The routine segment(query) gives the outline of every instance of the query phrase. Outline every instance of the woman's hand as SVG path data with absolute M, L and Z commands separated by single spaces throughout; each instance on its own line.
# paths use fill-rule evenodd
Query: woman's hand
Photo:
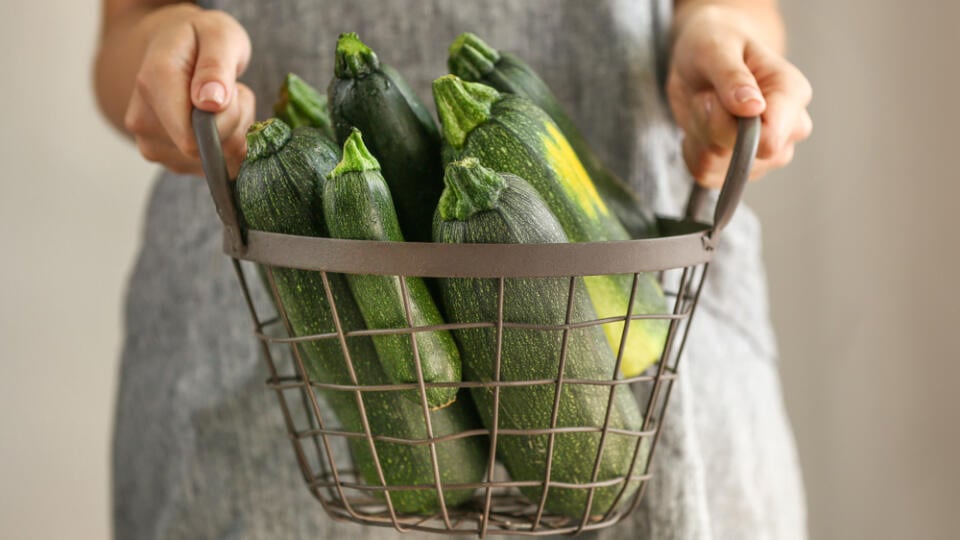
M 229 171 L 234 177 L 246 152 L 245 132 L 254 119 L 255 101 L 252 91 L 235 80 L 246 69 L 251 50 L 249 36 L 237 21 L 223 12 L 202 9 L 190 3 L 177 3 L 157 8 L 132 8 L 114 13 L 113 21 L 108 0 L 103 39 L 97 65 L 98 96 L 103 110 L 111 120 L 134 138 L 141 153 L 145 158 L 178 173 L 202 174 L 197 145 L 192 130 L 191 112 L 193 107 L 217 113 L 217 122 Z
M 737 128 L 735 116 L 762 116 L 761 139 L 751 178 L 758 178 L 770 170 L 785 166 L 793 159 L 795 144 L 810 136 L 812 121 L 806 109 L 811 99 L 811 86 L 802 73 L 781 55 L 782 37 L 776 30 L 779 20 L 776 14 L 765 13 L 777 24 L 763 25 L 758 18 L 735 2 L 718 5 L 708 2 L 679 2 L 675 20 L 673 52 L 667 86 L 668 97 L 677 123 L 684 130 L 683 155 L 688 168 L 701 185 L 716 188 L 721 186 L 735 140 Z

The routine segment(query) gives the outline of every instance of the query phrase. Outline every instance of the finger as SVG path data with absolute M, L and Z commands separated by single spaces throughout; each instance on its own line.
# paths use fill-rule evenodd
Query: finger
M 222 125 L 218 121 L 218 127 L 223 154 L 227 158 L 235 157 L 245 146 L 245 129 L 243 126 L 245 114 L 240 104 L 235 102 L 228 111 L 234 119 L 228 126 Z M 239 97 L 235 96 L 233 100 L 239 100 Z M 227 114 L 226 112 L 217 117 Z
M 777 155 L 772 157 L 769 161 L 771 168 L 783 168 L 791 163 L 795 155 L 795 150 L 796 146 L 793 142 L 789 142 L 784 147 Z
M 219 125 L 221 138 L 225 151 L 234 154 L 245 151 L 247 129 L 254 123 L 255 109 L 255 98 L 251 88 L 238 83 L 234 105 L 228 110 L 233 118 L 229 125 Z
M 124 120 L 124 126 L 127 132 L 136 136 L 143 136 L 157 138 L 165 136 L 166 131 L 162 124 L 152 109 L 145 100 L 141 92 L 135 90 L 132 94 L 125 113 Z
M 744 48 L 737 46 L 715 44 L 710 47 L 705 47 L 694 63 L 694 67 L 715 91 L 723 108 L 732 115 L 746 117 L 759 115 L 765 110 L 767 103 L 755 77 L 747 65 L 744 56 Z
M 791 163 L 795 155 L 795 145 L 789 142 L 778 154 L 768 159 L 755 159 L 749 177 L 750 181 L 757 180 L 771 172 L 784 167 Z
M 782 151 L 784 147 L 790 140 L 792 134 L 796 131 L 803 112 L 802 107 L 788 91 L 774 91 L 769 93 L 768 101 L 769 105 L 762 118 L 762 127 L 757 156 L 762 159 L 768 159 L 772 158 Z
M 182 153 L 173 143 L 157 117 L 138 91 L 132 95 L 125 117 L 125 127 L 130 133 L 144 141 L 149 141 L 151 147 L 160 144 L 176 149 L 177 161 L 192 162 L 197 160 Z M 223 141 L 229 140 L 229 134 L 240 133 L 243 140 L 243 133 L 252 121 L 253 110 L 252 93 L 247 87 L 246 92 L 250 97 L 246 102 L 246 113 L 239 105 L 214 117 L 220 134 Z M 176 168 L 176 164 L 159 161 L 163 158 L 148 150 L 148 159 Z M 167 159 L 171 159 L 172 153 L 168 151 L 163 154 Z M 237 152 L 243 151 L 242 147 Z
M 683 157 L 688 169 L 698 184 L 704 187 L 714 189 L 722 187 L 725 172 L 729 164 L 732 153 L 724 149 L 710 149 L 704 146 L 697 139 L 690 137 L 685 137 L 682 146 Z
M 683 143 L 683 156 L 692 175 L 701 186 L 713 189 L 721 188 L 725 179 L 730 163 L 731 153 L 724 150 L 708 149 L 695 140 L 686 138 Z M 795 155 L 795 145 L 791 141 L 778 154 L 766 159 L 755 159 L 751 168 L 749 179 L 756 180 L 775 170 L 782 168 L 791 163 Z
M 764 51 L 751 52 L 751 62 L 767 97 L 768 106 L 762 117 L 763 123 L 757 157 L 764 159 L 775 157 L 793 137 L 795 133 L 801 134 L 804 129 L 813 128 L 805 109 L 811 101 L 812 92 L 809 82 L 793 65 L 779 57 L 775 57 Z
M 224 132 L 222 136 L 225 159 L 226 159 L 229 173 L 231 178 L 235 178 L 241 163 L 245 157 L 247 149 L 246 134 L 249 127 L 253 124 L 255 116 L 255 98 L 253 93 L 246 85 L 238 84 L 238 93 L 235 102 L 239 109 L 239 120 L 232 132 Z
M 703 146 L 709 149 L 716 148 L 731 150 L 735 145 L 737 133 L 737 123 L 735 118 L 723 108 L 716 93 L 712 91 L 706 91 L 698 94 L 694 100 L 694 106 L 696 122 L 695 132 Z
M 799 121 L 796 124 L 795 128 L 790 137 L 791 141 L 798 142 L 805 140 L 811 135 L 813 128 L 813 123 L 808 111 L 805 109 L 801 112 Z
M 170 171 L 180 174 L 202 175 L 202 167 L 200 161 L 186 156 L 175 146 L 165 139 L 136 136 L 135 140 L 141 154 L 147 160 L 161 165 Z
M 239 84 L 238 91 L 242 90 L 242 96 L 237 98 L 233 107 L 215 117 L 225 157 L 228 163 L 228 170 L 235 174 L 246 152 L 245 134 L 248 127 L 252 124 L 255 112 L 255 104 L 252 90 Z M 155 133 L 149 130 L 135 134 L 138 147 L 145 159 L 162 165 L 175 172 L 186 174 L 201 174 L 202 170 L 199 160 L 184 154 L 180 150 L 168 137 L 166 132 L 161 129 Z
M 191 105 L 189 88 L 196 48 L 195 35 L 189 25 L 179 25 L 162 34 L 157 36 L 145 54 L 143 63 L 137 77 L 137 89 L 160 122 L 170 141 L 184 154 L 191 157 L 197 157 L 196 143 L 192 133 L 191 122 Z
M 249 124 L 245 124 L 248 120 L 251 114 L 250 109 L 254 106 L 247 99 L 245 104 L 236 94 L 239 93 L 241 84 L 234 87 L 235 96 L 231 98 L 231 105 L 225 110 L 214 116 L 221 143 L 225 150 L 230 143 L 231 139 L 236 137 L 236 133 L 244 133 Z M 248 87 L 245 92 L 250 93 Z
M 748 65 L 755 75 L 758 82 L 765 92 L 769 88 L 788 92 L 794 96 L 799 105 L 804 108 L 810 105 L 813 96 L 812 87 L 809 81 L 798 68 L 782 57 L 752 43 L 746 49 L 745 58 Z
M 196 107 L 212 112 L 220 112 L 227 108 L 236 92 L 236 78 L 245 70 L 250 58 L 251 48 L 249 37 L 245 31 L 235 19 L 221 12 L 210 11 L 193 20 L 198 48 L 195 67 L 190 85 L 190 95 L 193 103 Z
M 668 78 L 667 85 L 667 94 L 675 122 L 686 132 L 694 130 L 695 126 L 691 111 L 691 104 L 693 97 L 692 91 L 684 79 L 678 72 L 673 70 Z
M 135 92 L 132 96 L 124 120 L 126 130 L 132 134 L 152 138 L 167 138 L 167 132 L 151 107 L 149 107 L 140 92 Z M 242 125 L 247 118 L 252 115 L 252 111 L 244 112 L 242 107 L 235 107 L 216 115 L 215 120 L 218 130 L 222 138 L 227 134 L 233 133 L 239 128 L 245 131 L 249 124 Z M 251 91 L 246 87 L 246 92 L 252 97 Z M 253 107 L 252 103 L 247 105 L 248 109 Z
M 715 93 L 712 89 L 704 90 L 695 93 L 675 71 L 668 80 L 667 91 L 675 121 L 687 136 L 696 137 L 705 147 L 716 146 L 727 148 L 732 148 L 736 135 L 736 123 L 734 118 L 721 106 Z

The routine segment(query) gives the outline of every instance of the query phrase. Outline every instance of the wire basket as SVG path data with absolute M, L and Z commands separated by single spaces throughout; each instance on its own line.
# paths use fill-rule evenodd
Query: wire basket
M 719 233 L 732 217 L 746 183 L 759 137 L 759 118 L 740 119 L 736 146 L 711 226 L 692 219 L 705 199 L 703 190 L 693 188 L 685 219 L 658 218 L 661 237 L 617 242 L 522 245 L 496 244 L 447 244 L 359 241 L 292 236 L 243 229 L 233 199 L 213 115 L 195 110 L 193 123 L 208 183 L 224 228 L 224 250 L 232 259 L 270 375 L 266 385 L 276 393 L 296 459 L 308 488 L 332 518 L 407 531 L 479 536 L 575 534 L 608 527 L 626 518 L 639 504 L 650 476 L 650 463 L 694 313 Z M 638 376 L 619 376 L 624 346 L 616 350 L 616 367 L 606 379 L 578 379 L 567 374 L 569 335 L 608 324 L 621 324 L 626 337 L 632 322 L 660 319 L 669 327 L 660 360 Z M 407 277 L 484 279 L 492 288 L 496 313 L 488 320 L 419 327 L 410 324 L 410 299 L 405 285 Z M 487 332 L 496 362 L 491 380 L 483 382 L 432 383 L 424 382 L 415 333 L 438 330 Z M 346 328 L 341 322 L 331 284 L 340 274 L 373 274 L 400 278 L 408 325 L 392 329 Z M 378 335 L 409 336 L 418 371 L 417 382 L 408 384 L 361 384 L 348 342 Z M 295 335 L 277 288 L 276 268 L 317 271 L 335 326 L 332 331 L 314 335 Z M 556 333 L 560 342 L 554 375 L 536 380 L 519 380 L 502 377 L 503 336 L 516 331 Z M 537 280 L 566 289 L 566 318 L 556 324 L 530 324 L 504 318 L 504 308 L 513 280 Z M 628 275 L 633 281 L 629 306 L 621 317 L 575 321 L 570 316 L 583 276 Z M 492 394 L 489 428 L 481 426 L 452 430 L 440 424 L 427 405 L 427 389 L 447 386 Z M 367 416 L 374 396 L 385 396 L 392 392 L 416 397 L 418 436 L 399 437 L 381 431 Z M 501 396 L 534 386 L 552 397 L 536 404 L 550 420 L 526 430 L 500 427 Z M 350 379 L 349 384 L 335 384 L 313 378 L 302 347 L 325 339 L 339 343 Z M 498 460 L 511 436 L 545 447 L 543 473 L 537 478 L 512 479 Z M 606 409 L 592 425 L 561 425 L 563 392 L 591 393 Z M 429 480 L 413 484 L 388 480 L 394 463 L 379 459 L 390 448 L 404 447 L 424 461 Z M 449 480 L 450 473 L 463 464 L 450 461 L 444 450 L 455 443 L 482 447 L 484 471 L 475 481 Z M 661 282 L 669 307 L 661 313 L 632 313 L 639 279 L 653 272 Z M 572 436 L 588 441 L 575 479 L 564 478 L 555 461 L 569 465 L 570 456 L 556 457 L 554 451 Z M 352 430 L 333 414 L 328 402 L 335 393 L 351 395 L 359 414 Z M 614 412 L 616 397 L 627 393 L 643 413 L 640 423 L 630 426 L 619 425 Z M 428 494 L 436 504 L 429 511 L 410 511 L 399 504 L 405 493 Z M 628 450 L 617 455 L 628 465 L 612 476 L 601 471 L 615 444 Z M 581 513 L 551 511 L 548 499 L 560 494 L 578 503 Z M 250 283 L 263 277 L 274 302 L 258 301 Z M 364 479 L 347 448 L 364 453 L 372 463 Z M 472 401 L 463 390 L 458 398 L 466 408 Z M 241 260 L 260 264 L 260 276 Z M 465 493 L 453 505 L 449 495 Z

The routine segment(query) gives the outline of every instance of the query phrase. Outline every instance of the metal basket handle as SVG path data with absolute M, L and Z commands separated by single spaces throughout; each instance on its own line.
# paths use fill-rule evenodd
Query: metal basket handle
M 713 223 L 713 228 L 710 233 L 711 240 L 715 242 L 720 232 L 731 220 L 740 201 L 750 173 L 758 147 L 762 120 L 758 117 L 738 118 L 738 132 L 730 163 L 718 199 L 714 212 Z M 706 195 L 708 190 L 699 184 L 694 183 L 686 211 L 686 218 L 693 220 L 705 203 Z
M 214 114 L 194 108 L 192 115 L 193 126 L 206 179 L 218 213 L 224 226 L 227 240 L 233 253 L 244 253 L 245 241 L 237 209 L 233 197 L 229 178 Z M 730 164 L 716 205 L 710 237 L 714 242 L 720 232 L 729 222 L 738 206 L 751 169 L 759 142 L 761 121 L 759 117 L 738 118 L 738 133 Z M 688 218 L 693 219 L 705 202 L 706 188 L 695 184 L 690 196 L 686 213 Z
M 225 228 L 225 237 L 232 252 L 243 253 L 245 242 L 237 208 L 233 198 L 229 175 L 223 153 L 219 134 L 214 113 L 209 112 L 194 108 L 192 114 L 192 122 L 202 164 L 209 188 L 219 216 Z

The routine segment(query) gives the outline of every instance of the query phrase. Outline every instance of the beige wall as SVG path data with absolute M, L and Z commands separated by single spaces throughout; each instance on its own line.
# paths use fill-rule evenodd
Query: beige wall
M 144 162 L 100 120 L 93 105 L 89 72 L 98 16 L 95 0 L 48 2 L 4 1 L 0 5 L 0 86 L 4 115 L 0 146 L 0 232 L 5 236 L 0 245 L 0 468 L 0 538 L 13 540 L 98 539 L 109 536 L 108 470 L 110 426 L 116 375 L 123 284 L 132 260 L 148 178 L 155 169 Z
M 814 137 L 799 150 L 794 166 L 749 189 L 748 197 L 765 223 L 765 256 L 769 267 L 774 319 L 780 339 L 786 399 L 794 424 L 807 484 L 812 539 L 944 539 L 960 537 L 960 468 L 956 459 L 960 454 L 960 293 L 956 284 L 960 243 L 954 231 L 960 211 L 960 175 L 957 171 L 960 113 L 956 98 L 960 82 L 960 3 L 950 1 L 782 0 L 792 34 L 793 58 L 810 76 L 814 87 Z
M 957 465 L 960 368 L 955 225 L 960 189 L 954 168 L 960 109 L 957 104 L 960 4 L 948 2 L 785 0 L 796 62 L 808 72 L 816 89 L 814 138 L 800 149 L 795 166 L 749 189 L 748 198 L 764 220 L 774 315 L 780 338 L 786 398 L 795 427 L 808 488 L 813 539 L 953 539 L 960 528 L 960 476 Z M 0 90 L 7 113 L 0 132 L 0 157 L 5 173 L 0 180 L 0 229 L 4 235 L 0 281 L 0 539 L 103 538 L 109 536 L 108 459 L 123 285 L 132 261 L 151 168 L 100 121 L 93 107 L 87 76 L 96 23 L 95 0 L 4 3 L 0 4 Z

